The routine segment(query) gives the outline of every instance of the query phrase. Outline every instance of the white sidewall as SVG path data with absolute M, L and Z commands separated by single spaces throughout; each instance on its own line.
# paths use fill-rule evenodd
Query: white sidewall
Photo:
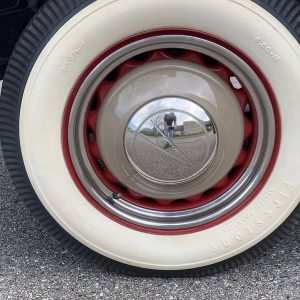
M 97 252 L 118 261 L 140 267 L 170 270 L 200 267 L 224 260 L 242 252 L 259 242 L 271 233 L 288 217 L 298 204 L 300 191 L 299 153 L 300 145 L 299 135 L 300 87 L 300 46 L 283 25 L 263 9 L 250 1 L 240 0 L 138 0 L 98 0 L 77 14 L 58 31 L 45 47 L 34 65 L 25 88 L 20 117 L 20 136 L 22 153 L 27 172 L 35 191 L 45 207 L 61 226 L 83 244 Z M 126 228 L 104 216 L 83 197 L 71 177 L 65 162 L 61 144 L 62 120 L 67 98 L 79 75 L 94 58 L 110 46 L 130 35 L 152 29 L 169 27 L 197 29 L 223 38 L 238 47 L 253 59 L 269 80 L 279 101 L 283 129 L 282 142 L 278 160 L 273 173 L 259 195 L 245 208 L 234 217 L 223 223 L 206 230 L 186 235 L 170 236 L 151 235 Z M 277 62 L 262 49 L 262 45 L 255 42 L 255 37 L 260 37 L 279 58 Z M 73 62 L 66 60 L 69 50 L 81 49 Z

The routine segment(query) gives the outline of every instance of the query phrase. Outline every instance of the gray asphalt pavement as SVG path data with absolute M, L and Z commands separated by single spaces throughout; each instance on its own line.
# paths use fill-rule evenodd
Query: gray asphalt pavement
M 134 300 L 142 299 L 151 300 L 187 300 L 210 299 L 214 300 L 227 299 L 233 300 L 260 299 L 300 299 L 300 229 L 289 236 L 265 256 L 249 265 L 243 266 L 226 273 L 211 277 L 192 279 L 184 278 L 180 279 L 138 278 L 125 277 L 110 273 L 91 263 L 81 259 L 65 249 L 40 226 L 30 215 L 16 193 L 10 182 L 1 153 L 0 154 L 0 292 L 0 300 L 10 299 L 67 300 L 85 299 Z

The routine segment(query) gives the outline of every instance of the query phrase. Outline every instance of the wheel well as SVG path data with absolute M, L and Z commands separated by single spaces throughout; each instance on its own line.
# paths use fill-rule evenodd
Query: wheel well
M 4 74 L 9 58 L 16 43 L 18 39 L 22 32 L 38 9 L 48 0 L 15 0 L 9 1 L 5 0 L 0 2 L 0 45 L 1 43 L 0 52 L 0 80 L 3 79 Z

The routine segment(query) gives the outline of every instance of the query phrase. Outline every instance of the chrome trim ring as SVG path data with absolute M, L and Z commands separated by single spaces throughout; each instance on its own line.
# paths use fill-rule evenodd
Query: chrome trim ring
M 273 108 L 267 91 L 257 75 L 242 59 L 229 50 L 213 42 L 198 38 L 179 35 L 167 35 L 148 38 L 135 42 L 116 51 L 100 63 L 90 74 L 83 83 L 76 96 L 71 112 L 68 131 L 69 149 L 74 167 L 81 182 L 93 198 L 104 208 L 116 216 L 131 223 L 146 227 L 157 229 L 183 229 L 190 228 L 213 221 L 225 215 L 241 204 L 257 187 L 264 175 L 268 167 L 273 153 L 275 140 L 275 121 Z M 111 71 L 123 62 L 136 55 L 152 50 L 166 48 L 189 49 L 210 56 L 223 64 L 233 71 L 248 91 L 255 106 L 257 116 L 258 132 L 256 147 L 253 157 L 247 169 L 234 186 L 221 196 L 209 203 L 193 209 L 178 211 L 160 211 L 142 208 L 125 201 L 122 196 L 113 194 L 98 177 L 95 173 L 89 161 L 84 144 L 84 117 L 91 98 L 96 88 Z

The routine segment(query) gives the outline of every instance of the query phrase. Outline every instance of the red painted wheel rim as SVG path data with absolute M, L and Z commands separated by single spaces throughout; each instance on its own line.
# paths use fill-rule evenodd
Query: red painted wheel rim
M 63 148 L 66 161 L 72 177 L 80 190 L 88 201 L 94 205 L 99 211 L 118 223 L 130 228 L 148 233 L 169 235 L 172 234 L 184 234 L 206 229 L 221 223 L 232 217 L 252 201 L 262 188 L 271 174 L 276 161 L 280 145 L 280 117 L 276 99 L 273 90 L 264 75 L 252 60 L 238 49 L 226 42 L 218 38 L 204 33 L 187 30 L 170 30 L 156 30 L 132 36 L 116 44 L 98 56 L 86 69 L 80 76 L 73 89 L 68 100 L 65 111 L 63 127 Z M 117 217 L 103 208 L 86 190 L 79 179 L 72 163 L 68 141 L 68 133 L 69 119 L 73 103 L 76 95 L 79 89 L 91 70 L 112 53 L 124 46 L 133 42 L 149 37 L 163 35 L 177 35 L 180 34 L 199 37 L 216 43 L 228 49 L 243 59 L 252 68 L 263 83 L 269 95 L 276 118 L 276 141 L 271 161 L 268 168 L 259 184 L 251 195 L 240 205 L 229 213 L 212 222 L 192 228 L 175 230 L 163 230 L 143 227 L 123 220 Z M 211 69 L 231 86 L 244 110 L 248 104 L 251 112 L 251 117 L 245 117 L 245 144 L 235 165 L 236 165 L 226 177 L 211 189 L 200 195 L 196 195 L 188 199 L 172 201 L 165 205 L 166 202 L 147 198 L 123 187 L 108 169 L 99 166 L 99 160 L 101 160 L 101 155 L 96 142 L 89 139 L 89 132 L 95 135 L 96 127 L 96 120 L 101 106 L 99 103 L 104 100 L 105 96 L 113 86 L 122 76 L 144 64 L 163 59 L 179 59 L 201 64 L 204 62 L 199 61 L 199 54 L 192 51 L 187 51 L 181 55 L 166 55 L 166 51 L 162 50 L 150 52 L 148 59 L 137 61 L 131 59 L 123 63 L 119 68 L 119 72 L 114 79 L 113 75 L 107 80 L 102 82 L 95 92 L 94 97 L 98 96 L 98 104 L 99 105 L 95 105 L 95 99 L 90 99 L 89 111 L 86 112 L 85 131 L 85 145 L 89 160 L 95 172 L 103 183 L 111 190 L 116 193 L 122 193 L 122 197 L 128 202 L 145 208 L 166 211 L 174 211 L 194 208 L 203 205 L 212 201 L 232 187 L 245 171 L 254 154 L 257 137 L 257 121 L 256 110 L 245 87 L 238 90 L 233 88 L 229 80 L 236 75 L 231 70 L 223 65 Z

